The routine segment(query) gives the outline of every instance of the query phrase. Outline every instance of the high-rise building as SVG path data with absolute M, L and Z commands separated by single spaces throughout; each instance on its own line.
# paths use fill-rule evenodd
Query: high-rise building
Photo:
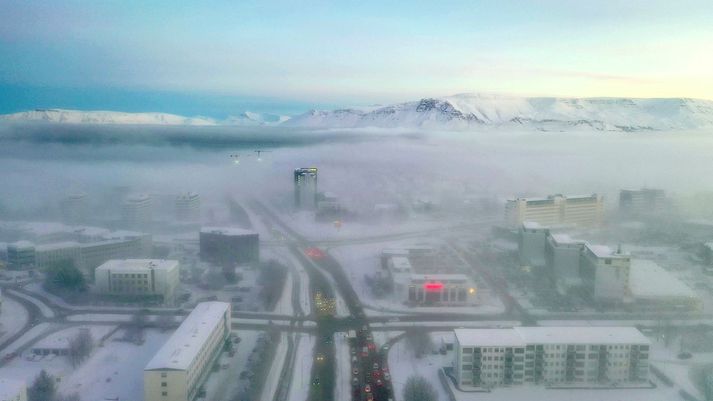
M 639 216 L 652 215 L 663 212 L 666 207 L 666 199 L 664 190 L 660 189 L 643 188 L 638 190 L 630 189 L 621 189 L 619 197 L 619 208 L 622 213 L 632 216 Z
M 205 227 L 201 229 L 199 236 L 200 248 L 200 256 L 202 260 L 219 265 L 232 265 L 244 263 L 259 262 L 259 234 L 253 231 L 238 228 L 218 227 Z
M 73 193 L 68 195 L 60 201 L 60 208 L 63 220 L 67 223 L 73 224 L 84 223 L 87 219 L 87 211 L 88 205 L 86 193 L 79 192 L 77 193 Z
M 518 238 L 518 243 L 520 262 L 522 266 L 540 267 L 545 265 L 545 247 L 546 239 L 549 234 L 549 228 L 538 223 L 529 221 L 524 221 L 520 228 Z
M 595 385 L 616 387 L 625 384 L 641 385 L 647 382 L 649 374 L 649 361 L 650 341 L 634 327 L 568 327 L 516 327 L 509 329 L 456 329 L 454 375 L 460 387 L 490 388 L 526 384 L 540 384 L 566 387 Z
M 231 311 L 229 303 L 219 302 L 206 302 L 198 304 L 144 368 L 144 401 L 191 401 L 196 398 L 200 388 L 206 380 L 211 369 L 230 334 L 231 326 Z
M 630 255 L 623 252 L 619 249 L 615 251 L 604 245 L 597 245 L 585 244 L 582 252 L 580 268 L 580 275 L 586 290 L 587 290 L 595 301 L 611 303 L 619 303 L 624 301 L 625 297 L 629 295 L 629 283 L 631 259 Z
M 148 226 L 152 219 L 152 200 L 149 194 L 136 194 L 126 197 L 122 205 L 122 220 L 125 225 L 132 228 Z
M 160 296 L 165 303 L 170 304 L 174 302 L 180 279 L 179 262 L 175 260 L 137 259 L 127 259 L 123 260 L 110 260 L 95 269 L 95 282 L 98 292 L 109 295 L 152 296 Z
M 505 207 L 505 217 L 508 224 L 513 227 L 517 227 L 526 221 L 536 222 L 543 225 L 568 225 L 593 226 L 601 224 L 603 213 L 603 197 L 596 194 L 581 196 L 566 196 L 558 194 L 542 198 L 519 198 L 507 200 Z
M 175 202 L 175 216 L 177 221 L 188 222 L 200 221 L 200 196 L 196 193 L 188 192 L 188 193 L 177 195 Z
M 580 274 L 580 268 L 581 256 L 585 242 L 581 240 L 572 239 L 568 234 L 550 233 L 547 238 L 545 246 L 545 257 L 549 268 L 549 272 L 559 291 L 565 293 L 567 289 L 571 288 L 581 283 Z
M 316 208 L 317 204 L 317 190 L 318 192 L 317 179 L 318 169 L 315 167 L 311 167 L 307 168 L 298 168 L 294 170 L 294 202 L 296 208 Z

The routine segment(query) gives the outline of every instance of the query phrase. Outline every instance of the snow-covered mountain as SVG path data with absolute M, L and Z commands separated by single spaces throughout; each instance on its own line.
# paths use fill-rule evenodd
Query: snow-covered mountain
M 226 125 L 254 126 L 265 125 L 276 125 L 286 121 L 290 117 L 274 114 L 246 112 L 228 118 L 224 120 L 217 120 L 206 117 L 186 117 L 174 114 L 160 113 L 130 113 L 110 111 L 87 111 L 56 109 L 37 109 L 39 110 L 28 111 L 11 114 L 0 115 L 0 121 L 29 122 L 65 123 L 82 124 L 115 124 L 138 125 L 178 125 L 201 126 Z
M 343 109 L 331 111 L 312 111 L 291 118 L 283 125 L 319 128 L 344 128 L 363 127 L 448 129 L 469 130 L 492 126 L 517 127 L 547 131 L 583 128 L 605 131 L 631 131 L 692 129 L 713 126 L 713 101 L 681 98 L 653 99 L 609 98 L 573 98 L 521 97 L 498 95 L 462 94 L 440 98 L 425 98 L 418 101 L 402 103 L 368 110 L 352 109 Z
M 130 113 L 110 111 L 86 111 L 55 109 L 37 109 L 39 110 L 28 111 L 4 115 L 0 115 L 0 120 L 21 122 L 25 121 L 57 123 L 92 124 L 125 124 L 148 125 L 216 125 L 216 122 L 212 119 L 200 117 L 185 117 L 177 115 L 164 113 Z

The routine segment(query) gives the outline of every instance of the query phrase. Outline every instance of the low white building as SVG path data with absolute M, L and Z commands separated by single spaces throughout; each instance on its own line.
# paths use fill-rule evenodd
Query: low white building
M 169 304 L 174 302 L 180 280 L 179 262 L 175 260 L 141 259 L 127 259 L 123 260 L 109 260 L 97 268 L 95 274 L 95 283 L 98 292 L 110 295 L 149 296 L 161 296 L 164 302 Z
M 26 384 L 22 381 L 14 380 L 0 377 L 0 401 L 27 401 L 27 395 Z
M 168 340 L 144 368 L 144 401 L 192 401 L 196 396 L 200 387 L 205 381 L 213 364 L 229 336 L 231 327 L 231 311 L 229 303 L 219 302 L 204 302 L 197 305 Z
M 81 268 L 81 250 L 79 242 L 70 241 L 62 242 L 50 244 L 38 245 L 35 248 L 35 266 L 40 269 L 45 269 L 58 262 L 65 260 L 73 263 L 76 267 Z
M 477 299 L 477 287 L 471 278 L 464 274 L 453 272 L 442 269 L 433 269 L 425 268 L 420 262 L 427 261 L 424 266 L 431 266 L 433 249 L 420 247 L 405 250 L 389 249 L 382 255 L 386 264 L 387 273 L 392 283 L 395 296 L 397 300 L 413 305 L 432 306 L 460 306 L 476 304 Z
M 466 388 L 470 387 L 487 388 L 528 384 L 542 384 L 556 387 L 642 385 L 648 380 L 650 341 L 634 327 L 516 327 L 509 329 L 455 329 L 455 340 L 454 374 L 459 386 Z

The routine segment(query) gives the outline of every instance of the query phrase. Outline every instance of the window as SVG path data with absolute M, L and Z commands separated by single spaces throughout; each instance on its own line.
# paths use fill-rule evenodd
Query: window
M 168 394 L 168 392 L 164 391 L 162 392 L 162 396 L 167 396 Z
M 167 387 L 167 382 L 161 382 L 161 387 Z
M 161 376 L 162 378 L 166 378 L 167 377 L 167 373 L 163 372 L 162 371 Z

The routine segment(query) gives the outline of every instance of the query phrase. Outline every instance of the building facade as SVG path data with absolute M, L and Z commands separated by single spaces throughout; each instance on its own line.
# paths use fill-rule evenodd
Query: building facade
M 81 251 L 80 244 L 76 242 L 61 242 L 52 244 L 38 245 L 35 248 L 35 264 L 38 269 L 46 269 L 52 265 L 61 261 L 68 261 L 76 266 L 76 267 L 81 268 Z
M 7 260 L 8 268 L 16 270 L 26 269 L 34 267 L 35 263 L 35 253 L 36 251 L 35 246 L 32 242 L 26 241 L 19 241 L 7 245 Z
M 27 391 L 25 382 L 0 377 L 0 401 L 27 401 Z
M 182 194 L 177 196 L 175 202 L 175 216 L 177 221 L 186 222 L 194 222 L 200 220 L 200 197 L 198 194 L 189 192 L 189 193 Z
M 590 385 L 607 386 L 617 386 L 626 384 L 639 385 L 646 383 L 649 375 L 649 357 L 650 341 L 635 328 L 629 327 L 516 327 L 511 329 L 456 329 L 454 374 L 460 387 L 488 388 L 529 384 L 541 384 L 558 387 Z
M 572 239 L 568 234 L 558 234 L 550 233 L 547 237 L 545 248 L 545 257 L 547 265 L 557 287 L 560 292 L 566 292 L 567 289 L 581 284 L 580 271 L 581 254 L 584 247 L 585 241 Z
M 259 234 L 253 231 L 238 228 L 218 227 L 205 227 L 201 229 L 199 236 L 200 248 L 200 256 L 202 260 L 219 265 L 232 265 L 246 263 L 253 263 L 259 261 Z
M 610 303 L 622 303 L 629 294 L 629 281 L 631 260 L 630 255 L 624 253 L 619 250 L 615 251 L 606 246 L 598 245 L 585 244 L 581 255 L 580 274 L 585 288 L 595 301 Z
M 180 281 L 180 273 L 179 262 L 175 260 L 137 259 L 127 259 L 123 260 L 109 260 L 97 268 L 95 274 L 95 282 L 97 291 L 103 294 L 123 296 L 161 296 L 164 302 L 170 304 L 174 302 Z
M 666 199 L 664 190 L 658 189 L 643 188 L 638 190 L 630 189 L 621 189 L 619 197 L 619 208 L 622 213 L 631 216 L 642 216 L 658 214 L 665 211 L 666 207 Z
M 146 366 L 144 370 L 144 401 L 192 401 L 196 396 L 200 387 L 205 381 L 213 365 L 230 334 L 231 324 L 231 311 L 229 303 L 219 302 L 204 302 L 197 305 L 168 340 Z
M 315 167 L 310 167 L 308 168 L 299 168 L 295 169 L 293 174 L 294 188 L 294 203 L 296 208 L 307 208 L 312 209 L 317 206 L 318 182 L 318 169 Z
M 545 246 L 549 232 L 549 228 L 538 223 L 529 221 L 524 221 L 521 226 L 518 235 L 518 246 L 520 262 L 521 266 L 534 266 L 539 267 L 545 265 Z
M 132 228 L 148 226 L 152 220 L 152 200 L 150 195 L 144 194 L 137 194 L 126 197 L 121 205 L 121 215 L 123 224 L 128 227 Z
M 596 194 L 581 196 L 566 196 L 557 194 L 542 198 L 519 198 L 507 200 L 505 207 L 505 216 L 507 224 L 513 227 L 519 227 L 524 221 L 530 221 L 549 226 L 570 224 L 584 226 L 596 226 L 601 224 L 603 215 L 603 197 Z

